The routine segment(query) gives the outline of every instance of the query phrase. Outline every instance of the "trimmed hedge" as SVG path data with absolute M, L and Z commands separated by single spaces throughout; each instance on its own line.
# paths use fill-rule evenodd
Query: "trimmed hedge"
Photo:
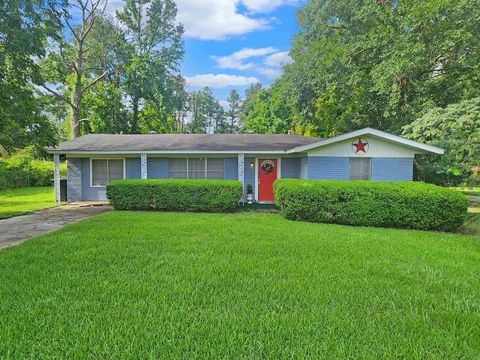
M 468 199 L 457 191 L 419 182 L 383 182 L 361 181 L 280 179 L 274 183 L 275 200 L 285 218 L 293 220 L 302 220 L 311 222 L 332 223 L 359 226 L 369 226 L 451 231 L 463 224 L 467 213 Z
M 237 206 L 242 194 L 242 186 L 239 181 L 227 180 L 198 180 L 168 179 L 128 179 L 113 181 L 107 185 L 107 197 L 110 201 L 113 207 L 118 210 L 157 210 L 180 211 L 199 211 L 206 212 L 233 211 Z

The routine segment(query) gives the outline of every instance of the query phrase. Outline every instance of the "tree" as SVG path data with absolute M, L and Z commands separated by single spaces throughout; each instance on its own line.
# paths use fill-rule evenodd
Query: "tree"
M 131 47 L 130 59 L 125 69 L 125 86 L 126 92 L 131 101 L 132 114 L 130 124 L 130 133 L 136 133 L 140 131 L 140 119 L 149 122 L 152 116 L 171 124 L 171 118 L 175 116 L 175 92 L 184 81 L 178 77 L 179 64 L 184 52 L 182 39 L 183 27 L 176 23 L 177 8 L 173 0 L 126 0 L 124 8 L 116 13 L 119 20 L 126 29 L 128 43 Z M 139 114 L 143 109 L 148 111 L 148 116 Z M 152 128 L 151 124 L 143 124 L 143 128 Z
M 293 118 L 296 126 L 300 125 L 302 133 L 329 136 L 367 126 L 399 133 L 402 127 L 423 114 L 426 108 L 441 107 L 480 95 L 480 89 L 477 85 L 480 79 L 480 28 L 478 24 L 480 9 L 478 2 L 466 0 L 398 1 L 359 1 L 311 0 L 298 13 L 296 18 L 301 32 L 294 37 L 290 54 L 294 62 L 285 66 L 285 72 L 277 82 L 283 97 L 290 110 L 282 120 L 286 122 Z
M 403 128 L 403 134 L 410 139 L 441 147 L 446 150 L 445 155 L 441 156 L 421 156 L 416 159 L 416 166 L 420 180 L 438 183 L 444 185 L 456 185 L 462 182 L 469 184 L 473 184 L 479 181 L 480 163 L 480 97 L 450 105 L 445 108 L 433 108 L 412 123 Z
M 245 91 L 245 95 L 244 100 L 242 104 L 239 119 L 239 125 L 243 130 L 246 118 L 253 110 L 255 105 L 256 99 L 256 94 L 262 90 L 262 86 L 259 82 L 255 84 L 251 84 Z
M 51 0 L 39 0 L 34 2 L 23 0 L 8 0 L 0 2 L 0 145 L 9 150 L 31 144 L 39 146 L 54 145 L 57 140 L 57 132 L 54 126 L 41 110 L 40 101 L 35 95 L 34 88 L 42 83 L 40 73 L 40 69 L 35 59 L 42 58 L 47 54 L 45 48 L 49 38 L 56 37 L 61 26 L 58 19 L 61 12 L 62 3 Z
M 233 133 L 238 132 L 239 123 L 239 119 L 242 105 L 240 96 L 236 90 L 232 89 L 227 100 L 228 102 L 228 110 L 226 114 L 227 118 L 228 128 L 225 132 L 229 132 Z
M 80 25 L 72 25 L 72 17 L 69 11 L 64 12 L 64 21 L 71 33 L 73 43 L 66 45 L 62 39 L 59 45 L 59 52 L 52 56 L 56 60 L 56 65 L 63 65 L 65 69 L 59 70 L 60 74 L 64 75 L 64 80 L 62 84 L 66 89 L 66 94 L 45 84 L 42 85 L 47 91 L 55 96 L 60 100 L 66 103 L 70 110 L 71 130 L 71 137 L 75 138 L 81 135 L 80 126 L 82 100 L 85 92 L 106 76 L 109 71 L 102 69 L 101 73 L 94 78 L 90 79 L 87 78 L 88 70 L 84 66 L 89 56 L 89 49 L 86 45 L 87 39 L 98 17 L 103 14 L 106 4 L 106 0 L 71 0 L 68 10 L 74 9 L 79 12 L 80 18 Z
M 82 133 L 125 133 L 129 131 L 129 115 L 126 103 L 124 88 L 124 79 L 125 69 L 130 53 L 130 48 L 126 43 L 124 31 L 109 17 L 99 15 L 84 45 L 89 49 L 89 55 L 85 62 L 85 67 L 89 78 L 97 78 L 106 72 L 106 76 L 89 89 L 84 94 L 81 116 L 86 120 L 81 122 Z
M 244 105 L 243 132 L 265 133 L 287 133 L 294 128 L 293 120 L 290 116 L 290 110 L 281 92 L 279 86 L 276 84 L 269 89 L 257 88 L 252 88 L 246 94 Z
M 188 108 L 191 120 L 186 127 L 186 132 L 191 133 L 202 133 L 223 132 L 224 126 L 224 111 L 220 104 L 214 97 L 211 88 L 206 87 L 201 91 L 196 91 L 191 93 L 189 97 Z

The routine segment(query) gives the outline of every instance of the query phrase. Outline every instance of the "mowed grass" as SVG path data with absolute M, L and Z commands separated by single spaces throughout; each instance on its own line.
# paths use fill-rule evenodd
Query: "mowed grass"
M 21 188 L 4 190 L 0 190 L 0 219 L 10 217 L 27 213 L 41 209 L 55 206 L 53 187 L 31 187 L 29 188 Z
M 468 196 L 468 195 L 475 196 L 480 196 L 480 187 L 452 187 L 452 189 L 459 191 Z
M 0 252 L 0 358 L 256 358 L 379 358 L 384 359 L 477 358 L 480 353 L 480 246 L 478 239 L 465 235 L 372 228 L 358 228 L 287 221 L 277 214 L 254 213 L 210 214 L 135 212 L 109 212 Z

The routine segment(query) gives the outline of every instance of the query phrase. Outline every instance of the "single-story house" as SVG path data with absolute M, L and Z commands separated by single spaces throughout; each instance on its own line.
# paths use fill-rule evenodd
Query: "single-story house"
M 413 180 L 413 162 L 415 154 L 443 154 L 443 149 L 410 140 L 371 128 L 367 128 L 326 139 L 288 135 L 268 134 L 158 134 L 136 135 L 92 134 L 61 143 L 55 148 L 50 148 L 49 152 L 54 154 L 56 199 L 59 199 L 59 158 L 65 156 L 67 161 L 67 192 L 69 201 L 106 200 L 106 185 L 113 180 L 127 178 L 140 178 L 231 179 L 240 180 L 246 189 L 248 185 L 252 186 L 257 201 L 261 203 L 274 202 L 272 184 L 276 178 L 325 179 L 393 181 Z

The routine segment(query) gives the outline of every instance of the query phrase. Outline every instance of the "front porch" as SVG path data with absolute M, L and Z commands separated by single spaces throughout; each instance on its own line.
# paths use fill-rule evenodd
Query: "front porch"
M 284 177 L 295 178 L 300 178 L 302 161 L 301 157 L 282 157 L 272 154 L 249 154 L 241 153 L 224 155 L 220 154 L 191 154 L 183 156 L 179 154 L 161 156 L 157 154 L 141 153 L 139 154 L 113 154 L 109 155 L 99 154 L 93 154 L 88 156 L 76 155 L 67 155 L 67 195 L 69 201 L 101 201 L 106 199 L 106 184 L 110 181 L 123 178 L 140 179 L 166 179 L 173 178 L 212 179 L 238 180 L 242 183 L 245 200 L 247 189 L 252 186 L 255 203 L 273 203 L 273 194 L 271 186 L 275 179 Z M 60 159 L 60 154 L 54 154 L 54 176 L 55 200 L 60 201 L 60 175 L 59 171 Z M 262 168 L 263 162 L 275 164 L 272 173 L 266 174 Z

